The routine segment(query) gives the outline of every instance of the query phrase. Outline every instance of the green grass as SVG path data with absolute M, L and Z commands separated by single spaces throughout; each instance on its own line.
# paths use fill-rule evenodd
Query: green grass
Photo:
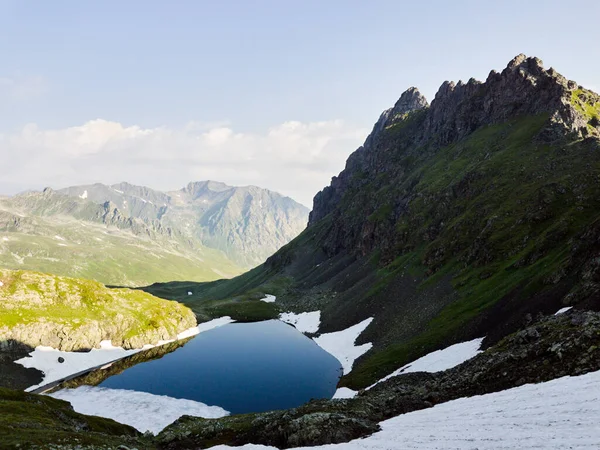
M 10 330 L 18 325 L 33 326 L 38 323 L 53 323 L 58 328 L 73 330 L 97 323 L 106 330 L 112 330 L 111 339 L 114 345 L 130 344 L 133 338 L 143 339 L 152 335 L 157 329 L 163 329 L 171 336 L 195 324 L 195 317 L 189 309 L 177 302 L 163 300 L 141 291 L 126 289 L 109 289 L 97 282 L 50 275 L 36 272 L 0 270 L 0 280 L 4 283 L 0 290 L 0 317 L 10 336 Z
M 241 274 L 243 270 L 228 259 L 219 251 L 207 248 L 192 248 L 176 241 L 146 239 L 123 230 L 109 229 L 101 225 L 64 219 L 35 217 L 31 219 L 31 231 L 6 231 L 0 233 L 0 267 L 18 270 L 31 270 L 71 277 L 97 280 L 105 284 L 124 286 L 140 286 L 152 283 L 180 280 L 199 281 L 209 281 Z M 57 239 L 56 236 L 61 236 L 64 240 Z
M 600 126 L 600 96 L 591 91 L 581 88 L 573 91 L 571 98 L 571 102 L 579 112 L 587 118 L 589 128 L 594 128 Z
M 175 282 L 169 283 L 160 283 L 142 288 L 141 289 L 156 296 L 167 299 L 179 301 L 192 309 L 200 321 L 205 321 L 224 316 L 229 316 L 237 321 L 248 322 L 273 319 L 278 317 L 280 310 L 273 304 L 260 301 L 266 294 L 277 295 L 291 283 L 291 279 L 279 276 L 268 278 L 270 273 L 262 265 L 242 275 L 231 280 L 221 280 L 210 283 Z

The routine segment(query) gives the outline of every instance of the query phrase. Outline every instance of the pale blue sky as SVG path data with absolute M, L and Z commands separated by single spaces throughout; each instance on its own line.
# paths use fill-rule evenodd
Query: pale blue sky
M 294 120 L 308 127 L 313 123 L 338 121 L 334 139 L 319 151 L 326 154 L 328 145 L 335 147 L 333 159 L 319 167 L 319 158 L 310 163 L 323 173 L 298 186 L 291 179 L 261 184 L 300 197 L 307 204 L 317 188 L 342 169 L 344 160 L 364 137 L 382 110 L 392 105 L 404 89 L 416 85 L 430 101 L 443 80 L 485 79 L 491 69 L 500 70 L 519 52 L 537 56 L 569 78 L 591 88 L 600 88 L 600 51 L 598 45 L 600 1 L 384 1 L 100 1 L 42 1 L 0 0 L 0 134 L 0 155 L 5 162 L 16 155 L 8 137 L 21 133 L 26 124 L 35 123 L 37 133 L 81 126 L 95 118 L 143 130 L 181 130 L 193 121 L 201 131 L 219 126 L 253 139 L 257 147 L 273 145 L 269 130 Z M 160 188 L 177 187 L 193 176 L 210 176 L 231 183 L 258 183 L 267 175 L 254 166 L 254 176 L 212 169 L 202 160 L 203 170 L 181 172 L 177 167 L 167 168 L 162 183 L 153 182 L 161 173 L 154 171 L 144 178 L 144 166 L 128 165 L 128 171 L 117 175 Z M 0 193 L 47 183 L 67 184 L 84 181 L 79 152 L 72 148 L 69 173 L 46 175 L 43 164 L 35 178 L 0 181 Z M 191 149 L 177 140 L 162 138 L 166 151 L 182 147 L 195 152 L 210 151 L 203 148 Z M 89 173 L 89 181 L 120 181 L 104 175 Z M 272 147 L 268 160 L 277 160 L 277 149 Z M 45 143 L 58 137 L 43 135 L 40 139 Z M 314 140 L 323 143 L 322 129 Z M 98 155 L 99 149 L 82 153 Z

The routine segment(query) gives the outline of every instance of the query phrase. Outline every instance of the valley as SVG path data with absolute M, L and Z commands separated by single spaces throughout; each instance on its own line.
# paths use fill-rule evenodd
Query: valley
M 56 191 L 28 192 L 0 200 L 0 265 L 21 269 L 0 269 L 0 413 L 0 447 L 13 445 L 97 448 L 179 449 L 198 448 L 432 448 L 511 448 L 521 443 L 527 448 L 593 448 L 600 438 L 596 423 L 600 365 L 600 95 L 544 66 L 540 59 L 519 54 L 501 72 L 491 71 L 485 81 L 444 82 L 430 104 L 414 86 L 403 92 L 394 106 L 382 113 L 363 145 L 350 155 L 343 170 L 315 198 L 306 226 L 307 209 L 289 198 L 252 186 L 237 188 L 211 181 L 191 183 L 179 191 L 162 192 L 129 184 L 76 186 Z M 54 275 L 64 272 L 99 282 Z

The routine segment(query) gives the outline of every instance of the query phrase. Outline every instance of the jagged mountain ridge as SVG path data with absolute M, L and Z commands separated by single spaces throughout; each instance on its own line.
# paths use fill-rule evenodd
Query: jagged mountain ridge
M 122 183 L 110 186 L 100 184 L 68 187 L 57 192 L 73 197 L 84 198 L 120 211 L 128 217 L 139 219 L 150 225 L 179 233 L 191 241 L 199 241 L 203 245 L 223 251 L 232 260 L 242 267 L 252 267 L 260 263 L 303 230 L 306 224 L 308 209 L 291 199 L 274 192 L 254 186 L 236 187 L 213 181 L 192 182 L 178 191 L 162 192 L 145 187 Z
M 381 164 L 377 141 L 385 130 L 396 125 L 405 125 L 408 114 L 423 111 L 424 117 L 420 118 L 420 126 L 410 144 L 420 147 L 428 145 L 432 151 L 460 140 L 480 127 L 502 122 L 512 117 L 527 115 L 548 114 L 552 115 L 544 131 L 551 133 L 559 126 L 580 137 L 600 136 L 600 126 L 598 122 L 600 96 L 579 86 L 574 81 L 568 80 L 553 69 L 545 70 L 541 60 L 521 54 L 514 58 L 502 73 L 492 70 L 484 84 L 472 78 L 466 84 L 461 81 L 457 84 L 447 81 L 442 84 L 430 107 L 424 97 L 414 86 L 404 92 L 394 107 L 383 112 L 363 146 L 350 155 L 344 171 L 332 179 L 332 183 L 315 196 L 313 209 L 309 221 L 309 226 L 333 210 L 347 184 L 351 174 L 361 169 L 378 170 L 377 164 Z M 594 115 L 581 110 L 590 103 L 595 106 L 596 110 Z M 580 91 L 576 99 L 573 98 L 576 91 Z
M 356 362 L 353 371 L 341 384 L 360 389 L 426 353 L 454 343 L 487 335 L 486 345 L 490 345 L 540 314 L 549 314 L 564 306 L 598 309 L 600 305 L 600 272 L 596 257 L 600 248 L 600 97 L 551 69 L 546 70 L 539 59 L 518 55 L 500 74 L 492 70 L 486 82 L 443 83 L 430 106 L 415 87 L 405 92 L 393 108 L 384 112 L 363 145 L 348 158 L 345 169 L 315 199 L 307 230 L 267 260 L 264 265 L 233 280 L 200 286 L 204 299 L 224 298 L 258 290 L 276 294 L 283 307 L 297 311 L 322 310 L 321 333 L 345 329 L 371 316 L 375 318 L 356 343 L 373 342 L 374 348 Z

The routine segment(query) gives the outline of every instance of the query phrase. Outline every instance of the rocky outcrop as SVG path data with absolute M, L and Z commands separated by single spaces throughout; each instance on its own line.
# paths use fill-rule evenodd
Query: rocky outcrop
M 304 406 L 290 410 L 213 419 L 202 419 L 184 416 L 162 431 L 158 437 L 160 447 L 166 449 L 202 448 L 216 444 L 241 445 L 249 443 L 288 448 L 300 445 L 319 445 L 344 442 L 371 434 L 379 429 L 378 422 L 405 413 L 426 408 L 458 398 L 495 392 L 529 383 L 545 382 L 563 376 L 576 376 L 600 369 L 600 313 L 572 311 L 563 315 L 546 317 L 536 323 L 509 336 L 493 347 L 455 368 L 436 373 L 413 373 L 394 377 L 360 393 L 355 399 L 345 400 L 313 401 Z
M 142 292 L 125 289 L 109 289 L 97 282 L 60 277 L 32 272 L 1 270 L 0 275 L 0 318 L 0 351 L 13 351 L 15 346 L 26 345 L 33 348 L 42 345 L 65 351 L 87 350 L 98 347 L 101 341 L 110 340 L 113 345 L 127 348 L 140 348 L 147 344 L 156 344 L 161 340 L 175 339 L 177 334 L 196 325 L 195 315 L 186 307 L 176 302 L 162 300 Z

